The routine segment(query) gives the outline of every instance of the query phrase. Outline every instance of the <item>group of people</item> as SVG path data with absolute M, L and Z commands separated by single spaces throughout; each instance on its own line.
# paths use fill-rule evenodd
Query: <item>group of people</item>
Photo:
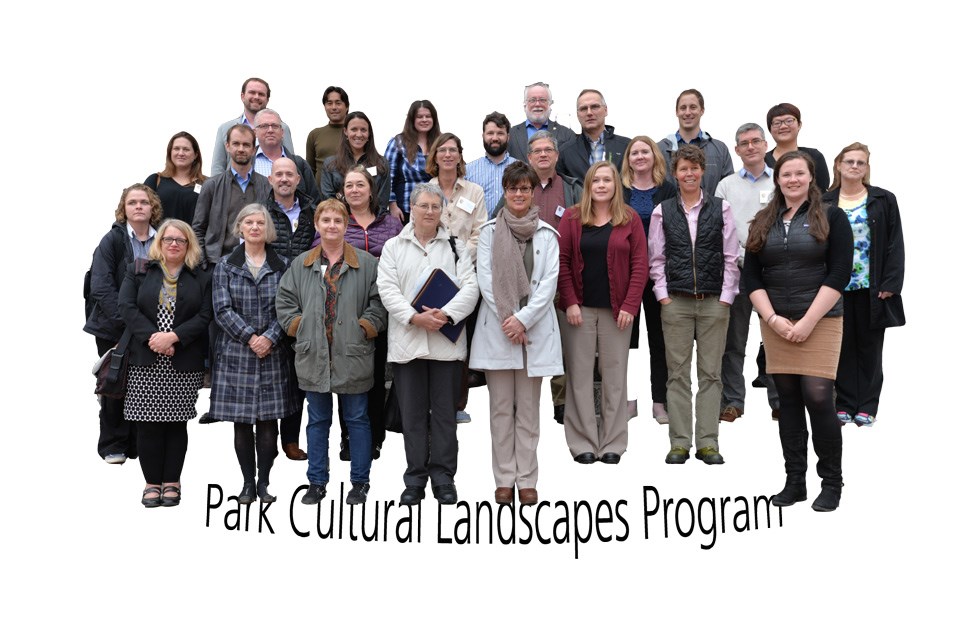
M 607 107 L 601 92 L 586 88 L 576 100 L 580 135 L 551 120 L 550 86 L 537 82 L 524 89 L 525 122 L 513 127 L 496 111 L 482 121 L 485 156 L 467 164 L 459 136 L 441 131 L 436 108 L 426 99 L 411 103 L 402 131 L 378 154 L 370 119 L 350 107 L 346 90 L 331 86 L 322 94 L 329 124 L 309 132 L 306 159 L 295 155 L 289 128 L 268 105 L 269 84 L 250 77 L 240 91 L 245 113 L 221 126 L 216 138 L 212 177 L 203 176 L 199 144 L 187 131 L 174 134 L 167 147 L 164 170 L 123 190 L 113 226 L 93 253 L 86 325 L 102 355 L 116 345 L 130 355 L 125 399 L 101 398 L 99 454 L 110 464 L 139 456 L 146 483 L 141 500 L 146 507 L 178 505 L 189 422 L 208 371 L 211 406 L 200 422 L 233 421 L 235 450 L 244 480 L 238 502 L 275 501 L 268 488 L 271 467 L 281 448 L 288 458 L 308 461 L 306 505 L 326 496 L 334 394 L 338 396 L 341 459 L 350 461 L 349 505 L 367 501 L 371 466 L 383 447 L 388 409 L 397 409 L 407 463 L 400 503 L 411 506 L 423 500 L 428 482 L 440 504 L 457 503 L 457 423 L 466 416 L 468 381 L 483 372 L 489 394 L 495 502 L 536 504 L 541 378 L 550 376 L 554 408 L 574 462 L 618 464 L 627 448 L 627 424 L 637 407 L 627 396 L 628 354 L 640 343 L 637 318 L 643 307 L 649 353 L 652 416 L 669 428 L 668 464 L 683 464 L 692 452 L 706 464 L 722 464 L 718 426 L 745 413 L 744 360 L 751 315 L 759 315 L 770 406 L 779 424 L 787 481 L 772 503 L 783 506 L 806 500 L 807 414 L 823 487 L 813 509 L 836 510 L 842 488 L 842 423 L 874 424 L 882 382 L 883 329 L 902 324 L 903 238 L 894 194 L 870 185 L 869 148 L 854 142 L 835 156 L 832 184 L 823 154 L 797 144 L 801 111 L 787 102 L 769 109 L 766 126 L 777 145 L 769 151 L 763 126 L 747 122 L 736 131 L 735 151 L 744 166 L 735 172 L 727 146 L 699 128 L 705 99 L 693 88 L 677 97 L 678 131 L 657 143 L 650 137 L 623 138 L 606 123 Z M 298 446 L 304 400 L 307 408 L 307 453 Z M 694 403 L 690 370 L 696 344 L 698 389 Z

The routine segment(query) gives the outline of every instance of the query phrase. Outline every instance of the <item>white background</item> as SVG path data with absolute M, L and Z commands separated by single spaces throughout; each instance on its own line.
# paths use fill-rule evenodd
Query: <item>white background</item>
M 6 363 L 3 528 L 5 638 L 50 637 L 73 633 L 130 631 L 139 638 L 200 637 L 262 638 L 266 634 L 384 633 L 399 638 L 624 634 L 763 638 L 947 636 L 957 572 L 954 395 L 945 364 L 957 354 L 952 330 L 954 277 L 942 255 L 953 251 L 955 186 L 955 37 L 927 1 L 887 7 L 876 3 L 485 3 L 480 9 L 454 3 L 358 4 L 342 9 L 319 3 L 82 3 L 67 6 L 53 1 L 9 9 L 0 46 L 5 70 L 3 174 L 8 195 L 3 260 L 8 295 L 2 322 Z M 121 189 L 162 168 L 166 142 L 179 129 L 197 136 L 208 168 L 217 125 L 240 113 L 239 86 L 248 75 L 266 78 L 274 91 L 270 103 L 292 128 L 297 154 L 311 128 L 326 124 L 320 94 L 330 84 L 346 87 L 353 108 L 371 116 L 380 150 L 400 129 L 410 101 L 428 97 L 438 108 L 441 127 L 464 138 L 467 161 L 481 155 L 480 120 L 494 108 L 519 123 L 523 85 L 542 80 L 554 87 L 554 118 L 576 130 L 575 97 L 584 86 L 603 90 L 617 133 L 661 138 L 677 129 L 672 106 L 679 91 L 695 86 L 707 97 L 703 128 L 729 145 L 740 123 L 763 120 L 772 103 L 793 101 L 804 113 L 800 144 L 821 149 L 830 164 L 839 149 L 855 139 L 871 145 L 873 182 L 899 196 L 908 251 L 907 328 L 888 331 L 880 421 L 870 430 L 845 427 L 845 492 L 838 512 L 815 515 L 807 502 L 784 510 L 784 527 L 737 533 L 728 528 L 710 552 L 699 549 L 704 535 L 664 538 L 661 519 L 644 540 L 642 486 L 655 486 L 663 499 L 771 495 L 784 479 L 778 438 L 760 390 L 748 389 L 747 416 L 720 431 L 726 466 L 666 466 L 667 431 L 649 419 L 646 350 L 631 354 L 630 385 L 642 414 L 631 422 L 630 447 L 620 466 L 573 465 L 544 395 L 539 492 L 543 501 L 628 501 L 629 538 L 623 543 L 583 544 L 575 561 L 572 545 L 438 545 L 436 503 L 425 500 L 421 544 L 359 543 L 295 537 L 286 516 L 291 494 L 304 480 L 305 464 L 277 459 L 271 488 L 281 500 L 270 512 L 276 535 L 226 531 L 221 508 L 205 528 L 205 487 L 216 482 L 233 495 L 241 486 L 229 424 L 191 425 L 181 508 L 145 510 L 138 504 L 143 479 L 136 463 L 105 466 L 96 455 L 97 409 L 92 391 L 93 338 L 80 331 L 81 281 L 93 248 L 110 226 Z M 460 427 L 459 494 L 471 504 L 493 498 L 485 390 L 475 390 L 469 404 L 474 423 Z M 392 433 L 372 473 L 371 501 L 396 500 L 402 488 L 402 441 Z M 334 463 L 331 487 L 349 478 L 346 464 Z M 445 509 L 445 536 L 465 510 Z M 812 468 L 808 480 L 812 500 L 818 486 Z M 553 509 L 543 511 L 545 525 L 559 516 Z

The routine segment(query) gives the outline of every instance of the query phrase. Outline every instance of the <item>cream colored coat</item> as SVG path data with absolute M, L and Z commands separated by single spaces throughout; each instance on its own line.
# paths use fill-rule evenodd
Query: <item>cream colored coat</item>
M 389 314 L 387 360 L 392 363 L 406 363 L 418 358 L 443 361 L 466 360 L 467 352 L 466 328 L 455 344 L 439 332 L 429 332 L 410 323 L 416 312 L 411 303 L 417 292 L 419 280 L 435 268 L 443 269 L 460 287 L 460 292 L 441 310 L 456 323 L 468 317 L 476 307 L 479 295 L 473 262 L 462 240 L 455 241 L 460 259 L 456 261 L 449 241 L 450 235 L 442 223 L 438 228 L 436 237 L 423 246 L 414 234 L 413 223 L 408 223 L 399 235 L 386 242 L 379 262 L 377 283 L 381 301 Z

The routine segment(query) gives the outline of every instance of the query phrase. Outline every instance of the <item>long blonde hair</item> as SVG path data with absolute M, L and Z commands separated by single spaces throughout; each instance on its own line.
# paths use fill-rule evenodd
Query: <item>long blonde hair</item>
M 645 144 L 651 149 L 653 157 L 652 179 L 655 185 L 659 187 L 665 182 L 667 172 L 666 161 L 662 153 L 656 143 L 648 136 L 642 135 L 634 138 L 629 142 L 623 157 L 622 166 L 622 183 L 625 188 L 632 188 L 634 176 L 633 168 L 630 166 L 629 157 L 630 152 L 635 144 L 641 142 Z
M 614 164 L 608 161 L 599 161 L 590 167 L 584 179 L 584 187 L 578 209 L 578 216 L 582 225 L 592 225 L 595 219 L 593 208 L 591 185 L 598 170 L 605 167 L 611 170 L 613 179 L 614 193 L 610 204 L 611 220 L 614 226 L 622 226 L 630 223 L 631 219 L 623 198 L 623 188 L 619 173 Z

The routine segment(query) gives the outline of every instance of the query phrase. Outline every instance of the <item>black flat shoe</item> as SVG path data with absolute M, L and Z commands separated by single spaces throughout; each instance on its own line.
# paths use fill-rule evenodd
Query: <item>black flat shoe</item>
M 771 498 L 771 502 L 774 506 L 781 507 L 791 506 L 798 502 L 807 501 L 807 492 L 805 483 L 792 483 L 788 482 L 782 490 Z
M 141 501 L 142 505 L 148 508 L 154 508 L 161 505 L 161 487 L 147 487 L 143 492 Z
M 607 464 L 617 464 L 620 462 L 621 456 L 617 454 L 612 452 L 608 452 L 603 454 L 600 459 L 600 462 Z
M 592 464 L 596 462 L 597 458 L 595 454 L 591 452 L 584 452 L 574 457 L 573 460 L 578 463 L 583 464 Z
M 245 483 L 241 492 L 237 497 L 238 503 L 242 505 L 250 504 L 256 499 L 256 491 L 254 483 Z
M 425 496 L 425 492 L 424 488 L 408 486 L 401 494 L 399 502 L 400 505 L 416 505 L 420 503 Z
M 181 499 L 181 490 L 180 486 L 166 485 L 162 489 L 162 496 L 161 505 L 164 507 L 168 507 L 179 506 Z M 167 493 L 173 493 L 173 496 L 168 496 Z
M 301 503 L 305 505 L 315 505 L 326 496 L 326 485 L 315 484 L 311 483 L 306 493 L 302 496 Z

